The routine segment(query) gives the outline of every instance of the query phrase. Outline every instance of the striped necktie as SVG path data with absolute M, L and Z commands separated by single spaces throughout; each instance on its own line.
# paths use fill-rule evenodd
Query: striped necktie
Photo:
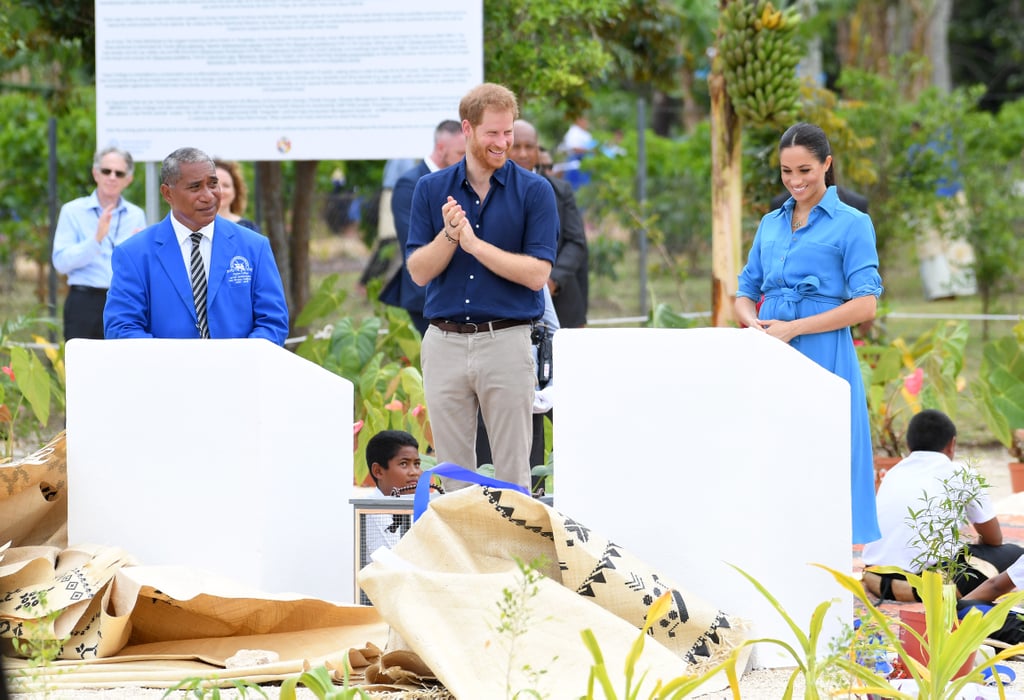
M 201 232 L 197 231 L 192 233 L 190 237 L 192 243 L 190 263 L 190 275 L 194 301 L 198 321 L 197 325 L 202 339 L 209 339 L 207 312 L 207 279 L 200 250 Z

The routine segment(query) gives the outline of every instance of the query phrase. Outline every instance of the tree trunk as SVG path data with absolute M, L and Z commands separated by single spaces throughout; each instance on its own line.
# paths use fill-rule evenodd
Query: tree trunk
M 719 327 L 733 323 L 733 308 L 741 255 L 742 194 L 742 134 L 741 125 L 727 93 L 720 58 L 715 57 L 709 79 L 711 115 L 712 193 L 712 326 Z M 729 0 L 723 0 L 721 6 L 723 12 Z
M 291 235 L 289 240 L 291 297 L 290 301 L 295 317 L 299 314 L 309 300 L 310 286 L 309 247 L 315 187 L 315 179 L 318 161 L 298 161 L 296 165 L 296 179 L 292 205 L 292 218 Z M 301 329 L 296 329 L 293 324 L 293 333 L 302 333 Z
M 892 73 L 889 57 L 907 54 L 928 60 L 926 64 L 901 77 L 905 96 L 909 101 L 917 98 L 925 88 L 934 86 L 945 92 L 950 91 L 952 82 L 949 60 L 948 35 L 953 0 L 901 0 L 895 3 L 888 0 L 860 0 L 855 11 L 849 19 L 838 24 L 837 52 L 840 64 L 891 77 Z
M 294 318 L 296 311 L 291 298 L 291 267 L 285 222 L 285 215 L 283 203 L 283 174 L 280 162 L 272 161 L 261 161 L 255 163 L 256 176 L 260 183 L 259 192 L 262 217 L 261 230 L 268 236 L 282 280 L 285 294 L 290 312 L 290 317 Z
M 929 56 L 932 67 L 932 84 L 942 92 L 947 93 L 952 90 L 952 73 L 950 64 L 949 29 L 953 8 L 953 0 L 935 0 L 935 7 L 932 13 L 928 31 Z
M 837 55 L 840 65 L 857 68 L 885 76 L 890 76 L 889 53 L 892 43 L 890 39 L 890 15 L 889 0 L 861 0 L 852 15 L 847 20 L 839 22 L 837 26 Z
M 905 0 L 905 12 L 909 15 L 903 23 L 911 32 L 906 50 L 927 60 L 927 64 L 923 69 L 912 76 L 912 90 L 909 98 L 916 98 L 928 87 L 935 87 L 946 93 L 951 90 L 951 73 L 949 63 L 948 34 L 952 8 L 952 0 Z

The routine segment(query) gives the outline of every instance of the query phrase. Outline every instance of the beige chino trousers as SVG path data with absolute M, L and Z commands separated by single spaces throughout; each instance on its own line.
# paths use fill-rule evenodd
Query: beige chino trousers
M 421 353 L 425 394 L 438 462 L 448 462 L 476 471 L 477 410 L 481 412 L 488 432 L 495 469 L 495 478 L 520 485 L 529 490 L 531 481 L 529 459 L 533 435 L 532 410 L 536 378 L 530 335 L 532 326 L 528 324 L 494 331 L 484 330 L 471 334 L 445 332 L 431 325 L 423 338 Z M 466 482 L 445 479 L 445 489 L 450 490 L 465 487 Z

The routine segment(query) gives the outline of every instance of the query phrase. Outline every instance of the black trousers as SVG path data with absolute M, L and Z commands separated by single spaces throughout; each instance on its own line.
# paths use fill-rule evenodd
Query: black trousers
M 69 292 L 63 309 L 64 335 L 66 341 L 75 338 L 104 339 L 103 313 L 108 289 L 74 285 L 69 288 Z
M 961 561 L 966 567 L 956 578 L 954 582 L 961 597 L 969 597 L 970 592 L 993 574 L 992 569 L 996 572 L 1003 572 L 1021 556 L 1024 555 L 1024 548 L 1011 542 L 1000 545 L 968 544 L 968 558 L 961 557 Z M 903 574 L 893 574 L 880 574 L 880 597 L 884 600 L 900 600 L 893 590 L 894 582 L 907 580 Z M 915 590 L 912 594 L 916 600 L 921 601 Z M 973 562 L 980 568 L 985 564 L 984 570 L 972 565 L 972 560 L 982 560 Z

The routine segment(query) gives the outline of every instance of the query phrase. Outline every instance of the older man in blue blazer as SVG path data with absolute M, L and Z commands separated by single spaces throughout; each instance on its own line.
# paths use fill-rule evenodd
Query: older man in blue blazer
M 289 330 L 289 316 L 281 278 L 267 238 L 217 215 L 221 195 L 214 162 L 206 153 L 194 148 L 181 148 L 169 155 L 162 164 L 160 191 L 172 210 L 166 218 L 136 235 L 116 249 L 112 260 L 113 276 L 104 311 L 104 327 L 106 339 L 151 337 L 164 338 L 263 338 L 283 346 Z M 193 233 L 197 237 L 203 270 L 198 270 L 199 258 L 193 275 Z M 205 276 L 204 297 L 194 292 L 192 277 Z

